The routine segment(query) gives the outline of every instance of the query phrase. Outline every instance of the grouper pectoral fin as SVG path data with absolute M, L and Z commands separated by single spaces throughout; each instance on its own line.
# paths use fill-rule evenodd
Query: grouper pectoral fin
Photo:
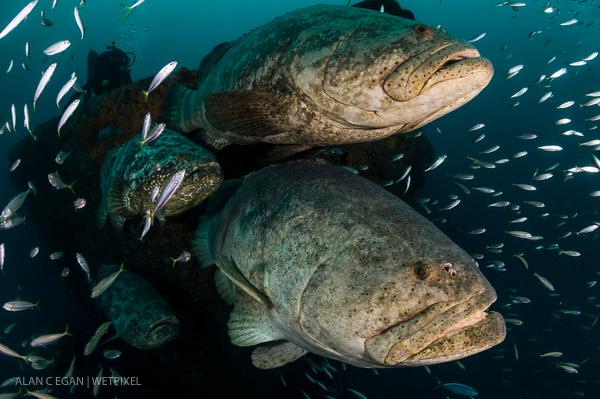
M 210 217 L 218 217 L 221 212 L 225 207 L 228 201 L 242 184 L 245 178 L 241 178 L 239 179 L 232 179 L 223 181 L 216 191 L 214 192 L 210 198 L 207 206 L 206 215 Z
M 131 205 L 131 200 L 135 193 L 123 179 L 117 175 L 113 175 L 110 181 L 110 184 L 107 196 L 107 209 L 109 214 L 114 214 L 121 215 L 125 217 L 133 217 L 138 215 Z
M 213 223 L 206 214 L 205 216 L 200 217 L 195 237 L 192 241 L 192 253 L 200 263 L 202 268 L 206 268 L 210 266 L 214 263 L 209 237 L 210 229 Z
M 214 93 L 207 95 L 204 100 L 207 120 L 217 129 L 224 132 L 228 131 L 240 135 L 264 137 L 292 130 L 289 117 L 297 100 L 295 96 L 262 92 L 242 91 L 227 91 Z
M 220 270 L 241 290 L 257 301 L 259 304 L 268 309 L 272 308 L 272 303 L 268 297 L 249 282 L 232 260 L 223 255 L 218 255 L 215 261 L 215 263 Z
M 239 346 L 250 346 L 272 341 L 284 339 L 283 335 L 278 329 L 273 326 L 270 313 L 273 306 L 269 298 L 250 283 L 233 262 L 233 261 L 222 255 L 218 255 L 215 262 L 219 269 L 226 277 L 232 281 L 238 291 L 235 296 L 235 305 L 228 322 L 229 335 L 233 344 Z
M 236 295 L 236 291 L 235 286 L 231 280 L 218 269 L 215 274 L 215 282 L 217 290 L 221 296 L 224 301 L 229 305 L 234 305 Z
M 252 353 L 251 358 L 254 366 L 261 369 L 270 369 L 279 367 L 297 360 L 309 352 L 290 342 L 286 341 L 282 343 L 272 344 L 265 344 L 258 346 Z

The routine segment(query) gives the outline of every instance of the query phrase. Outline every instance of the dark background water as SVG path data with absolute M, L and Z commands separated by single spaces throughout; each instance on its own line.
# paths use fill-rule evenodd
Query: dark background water
M 569 72 L 555 80 L 530 88 L 521 98 L 509 98 L 518 90 L 597 50 L 599 7 L 592 2 L 551 2 L 560 9 L 560 17 L 540 13 L 544 2 L 529 2 L 517 12 L 509 7 L 490 7 L 491 3 L 472 0 L 403 2 L 403 6 L 412 10 L 419 21 L 442 28 L 467 40 L 484 31 L 488 34 L 474 45 L 493 62 L 496 73 L 490 85 L 470 103 L 423 128 L 438 154 L 449 156 L 440 167 L 427 173 L 426 187 L 416 197 L 440 201 L 438 205 L 430 205 L 429 219 L 446 218 L 437 226 L 467 252 L 485 254 L 479 264 L 499 295 L 493 309 L 524 322 L 523 326 L 510 326 L 505 342 L 483 353 L 462 360 L 463 370 L 455 362 L 431 367 L 433 374 L 443 382 L 460 382 L 476 388 L 482 398 L 538 398 L 599 397 L 597 327 L 590 327 L 598 314 L 598 286 L 587 288 L 587 283 L 598 278 L 598 250 L 595 233 L 577 236 L 575 232 L 600 220 L 596 212 L 599 199 L 588 195 L 600 187 L 598 174 L 578 173 L 565 182 L 565 170 L 574 166 L 591 166 L 590 148 L 577 143 L 599 138 L 593 122 L 583 120 L 600 112 L 597 106 L 581 108 L 586 93 L 600 90 L 596 59 L 581 67 L 567 66 Z M 135 52 L 138 60 L 132 69 L 133 81 L 153 75 L 173 59 L 189 69 L 196 69 L 202 57 L 220 42 L 231 40 L 287 11 L 318 3 L 262 1 L 185 2 L 147 1 L 124 22 L 118 21 L 120 1 L 89 1 L 80 12 L 88 29 L 82 41 L 71 11 L 78 2 L 59 0 L 56 10 L 50 11 L 52 0 L 41 0 L 26 22 L 0 41 L 0 69 L 15 61 L 12 72 L 0 79 L 0 111 L 10 115 L 10 104 L 17 105 L 18 135 L 3 134 L 0 152 L 7 175 L 10 166 L 6 153 L 24 134 L 22 110 L 24 102 L 30 105 L 41 74 L 53 61 L 60 65 L 38 102 L 31 126 L 58 115 L 54 103 L 55 95 L 74 70 L 85 83 L 87 51 L 93 49 L 101 51 L 114 40 L 122 50 Z M 0 276 L 0 298 L 5 302 L 17 298 L 40 302 L 41 311 L 0 312 L 0 329 L 17 322 L 13 331 L 0 337 L 2 343 L 24 354 L 21 342 L 33 334 L 62 331 L 67 322 L 85 336 L 102 322 L 92 303 L 79 301 L 66 289 L 47 255 L 60 249 L 47 246 L 33 222 L 0 233 L 7 250 L 4 276 Z M 352 398 L 348 387 L 364 393 L 368 398 L 444 398 L 448 393 L 421 368 L 372 371 L 350 367 L 343 373 L 339 362 L 331 362 L 338 371 L 331 380 L 321 372 L 317 379 L 335 390 L 335 397 Z M 206 386 L 202 379 L 163 353 L 144 353 L 113 341 L 125 354 L 114 363 L 122 375 L 139 375 L 144 388 L 101 389 L 100 397 L 136 397 L 160 385 L 160 392 L 169 392 L 169 373 L 179 373 L 187 385 L 185 390 L 203 398 Z M 301 389 L 315 399 L 325 394 L 303 375 L 312 371 L 303 360 L 278 370 L 257 373 L 257 385 L 265 385 L 264 397 L 302 397 Z M 21 368 L 17 360 L 0 357 L 0 377 L 53 375 Z M 43 48 L 66 37 L 74 43 L 63 55 L 54 55 L 44 62 Z M 0 203 L 5 203 L 27 187 L 13 187 L 7 177 L 1 181 Z M 5 26 L 27 2 L 17 1 L 3 6 L 0 27 Z M 511 160 L 492 169 L 471 170 L 468 156 L 490 162 L 503 158 Z M 504 193 L 497 197 L 472 190 L 467 196 L 454 182 L 468 186 L 485 186 Z M 530 177 L 557 162 L 561 163 L 548 181 L 530 182 Z M 545 237 L 539 241 L 522 240 L 505 234 L 504 230 L 523 230 Z M 505 199 L 521 206 L 521 213 L 499 208 L 488 208 L 488 204 Z M 555 366 L 558 361 L 582 363 L 578 374 L 570 374 Z M 533 275 L 534 270 L 552 282 L 560 296 L 553 296 Z M 32 46 L 31 72 L 21 69 L 26 41 Z M 535 248 L 553 244 L 582 253 L 578 258 L 558 254 L 557 249 Z M 236 363 L 222 370 L 222 385 L 236 378 Z M 531 298 L 531 303 L 502 307 L 514 294 Z M 88 362 L 77 371 L 84 376 L 96 376 L 99 367 Z M 519 63 L 525 68 L 511 80 L 503 80 L 503 73 Z M 451 211 L 438 210 L 450 202 L 449 194 L 458 195 L 462 202 Z M 451 178 L 450 173 L 472 173 L 476 178 L 468 182 Z M 563 152 L 542 152 L 536 147 L 551 144 L 563 146 Z M 38 23 L 42 8 L 55 27 L 45 28 Z M 505 273 L 486 267 L 492 260 L 506 263 Z M 511 183 L 534 183 L 537 191 L 522 191 Z M 490 253 L 485 245 L 504 243 L 501 254 Z M 543 104 L 533 105 L 548 89 L 555 95 Z M 538 357 L 551 350 L 565 353 L 560 359 Z M 539 209 L 523 203 L 524 199 L 541 201 L 547 205 Z M 575 17 L 583 23 L 562 27 L 557 24 Z M 569 128 L 584 133 L 584 137 L 560 135 Z M 572 108 L 556 109 L 558 105 L 571 99 L 577 102 Z M 487 126 L 473 133 L 463 130 L 480 122 Z M 527 271 L 514 254 L 523 254 L 530 266 Z M 40 246 L 40 254 L 32 260 L 27 256 L 33 247 Z M 525 224 L 511 224 L 507 222 L 522 216 L 529 217 Z M 520 134 L 537 134 L 536 140 L 515 139 Z M 515 160 L 510 156 L 519 151 L 529 151 L 527 156 Z M 573 121 L 561 127 L 553 123 L 562 117 Z M 488 230 L 479 236 L 466 234 L 479 227 Z M 211 384 L 208 397 L 219 397 L 217 388 Z M 563 314 L 561 310 L 580 310 L 581 316 Z M 470 143 L 480 132 L 487 135 L 481 142 Z M 495 145 L 501 148 L 490 154 L 479 153 Z M 89 397 L 90 390 L 81 390 L 75 397 Z M 287 389 L 277 380 L 279 373 L 287 380 Z M 69 395 L 58 387 L 54 393 L 61 398 Z M 70 259 L 62 261 L 73 270 L 78 267 Z M 59 350 L 71 351 L 68 341 Z M 416 210 L 424 214 L 422 207 L 413 202 Z M 172 386 L 173 392 L 180 392 L 181 386 Z M 69 235 L 56 226 L 57 234 Z M 508 108 L 517 99 L 521 105 Z M 28 214 L 27 203 L 20 213 Z M 573 235 L 559 239 L 570 230 Z M 55 170 L 39 170 L 44 175 Z

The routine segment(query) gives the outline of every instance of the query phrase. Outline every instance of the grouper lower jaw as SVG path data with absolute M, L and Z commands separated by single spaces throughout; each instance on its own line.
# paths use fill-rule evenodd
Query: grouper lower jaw
M 401 363 L 405 366 L 418 366 L 429 365 L 458 360 L 471 355 L 481 352 L 494 346 L 502 342 L 506 335 L 506 329 L 504 320 L 501 314 L 494 312 L 485 313 L 485 319 L 470 327 L 448 336 L 433 344 L 427 347 L 420 352 L 411 356 Z
M 417 315 L 412 319 L 400 323 L 375 336 L 368 339 L 365 343 L 365 350 L 375 361 L 381 363 L 383 367 L 416 366 L 427 364 L 434 364 L 462 358 L 489 348 L 503 341 L 506 333 L 503 317 L 499 313 L 485 311 L 496 299 L 495 291 L 491 288 L 440 312 L 444 304 L 434 305 Z

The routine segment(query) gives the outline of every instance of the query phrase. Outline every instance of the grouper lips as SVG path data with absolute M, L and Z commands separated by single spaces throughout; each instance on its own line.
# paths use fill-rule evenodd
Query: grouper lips
M 476 48 L 468 43 L 457 42 L 430 48 L 416 55 L 399 66 L 389 74 L 383 83 L 383 88 L 387 95 L 398 101 L 408 101 L 420 95 L 439 82 L 466 77 L 482 71 L 489 75 L 484 87 L 491 79 L 493 69 L 489 60 L 481 56 Z
M 455 304 L 439 303 L 432 305 L 409 320 L 400 323 L 369 339 L 365 343 L 365 349 L 374 359 L 390 367 L 400 364 L 408 366 L 430 364 L 459 359 L 484 350 L 499 343 L 504 339 L 506 332 L 503 318 L 499 313 L 486 311 L 496 298 L 496 293 L 492 289 Z
M 173 197 L 166 205 L 167 215 L 180 212 L 182 208 L 187 208 L 198 204 L 203 199 L 211 195 L 218 187 L 223 180 L 224 176 L 219 164 L 214 161 L 208 161 L 203 163 L 199 163 L 191 168 L 186 168 L 186 175 L 183 181 Z

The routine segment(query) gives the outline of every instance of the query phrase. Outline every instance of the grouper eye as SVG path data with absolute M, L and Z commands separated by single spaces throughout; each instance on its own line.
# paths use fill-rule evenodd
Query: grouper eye
M 422 280 L 426 278 L 428 274 L 428 270 L 427 266 L 424 262 L 420 261 L 417 261 L 413 266 L 412 270 L 414 275 L 420 280 Z
M 428 33 L 431 32 L 431 28 L 429 26 L 421 24 L 414 26 L 414 31 L 418 34 L 419 34 L 423 35 Z

